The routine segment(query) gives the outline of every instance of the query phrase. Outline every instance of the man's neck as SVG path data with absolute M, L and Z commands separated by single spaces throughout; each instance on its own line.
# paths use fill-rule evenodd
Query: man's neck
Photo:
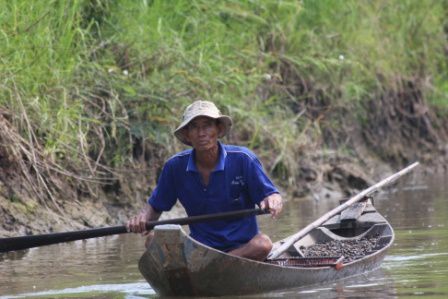
M 199 151 L 195 150 L 195 158 L 197 167 L 202 169 L 213 170 L 215 167 L 218 161 L 219 157 L 219 147 L 217 143 L 216 146 L 208 150 L 204 151 Z

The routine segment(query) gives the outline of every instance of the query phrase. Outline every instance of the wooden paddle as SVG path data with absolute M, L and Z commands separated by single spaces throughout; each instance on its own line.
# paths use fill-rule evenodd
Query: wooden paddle
M 277 248 L 271 251 L 267 259 L 274 259 L 280 256 L 284 252 L 290 248 L 293 244 L 302 238 L 312 230 L 316 228 L 332 217 L 338 214 L 347 208 L 351 205 L 359 201 L 384 186 L 393 182 L 400 177 L 409 172 L 420 163 L 416 162 L 407 167 L 392 175 L 384 179 L 378 183 L 364 190 L 341 205 L 330 211 L 324 215 L 307 226 L 297 233 L 291 236 L 284 240 L 282 244 Z
M 92 229 L 77 231 L 26 236 L 4 238 L 0 238 L 0 253 L 25 249 L 59 243 L 92 238 L 107 236 L 111 235 L 128 233 L 127 227 L 123 225 L 124 226 L 117 226 Z M 216 220 L 221 220 L 244 217 L 254 215 L 268 214 L 269 210 L 255 209 L 247 209 L 228 212 L 188 217 L 171 219 L 158 221 L 151 221 L 146 224 L 146 229 L 150 230 L 156 226 L 167 224 L 174 224 L 183 225 Z

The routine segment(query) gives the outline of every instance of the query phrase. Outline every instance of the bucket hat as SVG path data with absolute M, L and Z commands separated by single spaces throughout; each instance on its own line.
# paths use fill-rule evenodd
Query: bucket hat
M 174 135 L 183 143 L 187 145 L 192 145 L 187 140 L 185 133 L 186 126 L 194 119 L 201 116 L 217 119 L 224 125 L 224 129 L 218 137 L 221 138 L 228 134 L 232 125 L 232 120 L 229 116 L 221 114 L 220 110 L 216 106 L 213 102 L 207 101 L 203 101 L 199 100 L 194 102 L 187 107 L 184 112 L 181 124 L 177 128 L 174 132 Z

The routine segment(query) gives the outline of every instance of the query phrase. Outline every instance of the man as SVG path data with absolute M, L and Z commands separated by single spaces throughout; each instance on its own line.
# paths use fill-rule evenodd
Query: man
M 218 140 L 229 132 L 232 122 L 230 117 L 222 114 L 212 102 L 206 101 L 197 101 L 187 107 L 184 113 L 182 122 L 174 133 L 179 140 L 193 148 L 174 155 L 165 164 L 156 187 L 144 208 L 139 214 L 128 221 L 127 226 L 130 231 L 136 233 L 145 232 L 145 222 L 157 220 L 163 211 L 169 211 L 178 199 L 190 216 L 253 208 L 258 205 L 263 209 L 268 209 L 274 218 L 278 216 L 282 209 L 282 199 L 278 191 L 262 169 L 262 165 L 254 154 L 246 148 L 222 144 Z M 258 260 L 264 260 L 272 248 L 272 243 L 268 236 L 259 232 L 255 215 L 244 218 L 206 222 L 190 225 L 191 237 L 204 244 L 233 255 Z

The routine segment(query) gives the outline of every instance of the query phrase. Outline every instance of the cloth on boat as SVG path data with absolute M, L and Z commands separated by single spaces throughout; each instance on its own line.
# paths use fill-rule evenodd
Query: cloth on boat
M 189 216 L 233 211 L 253 208 L 266 197 L 274 193 L 280 193 L 265 173 L 260 162 L 254 153 L 244 147 L 223 144 L 219 142 L 219 159 L 214 171 L 211 173 L 208 186 L 204 186 L 195 162 L 194 149 L 190 149 L 177 154 L 172 157 L 166 162 L 158 181 L 157 186 L 148 200 L 149 204 L 158 212 L 169 211 L 178 199 L 183 206 Z M 191 237 L 204 244 L 217 249 L 225 251 L 241 246 L 249 241 L 259 232 L 255 216 L 226 220 L 218 220 L 190 225 Z

